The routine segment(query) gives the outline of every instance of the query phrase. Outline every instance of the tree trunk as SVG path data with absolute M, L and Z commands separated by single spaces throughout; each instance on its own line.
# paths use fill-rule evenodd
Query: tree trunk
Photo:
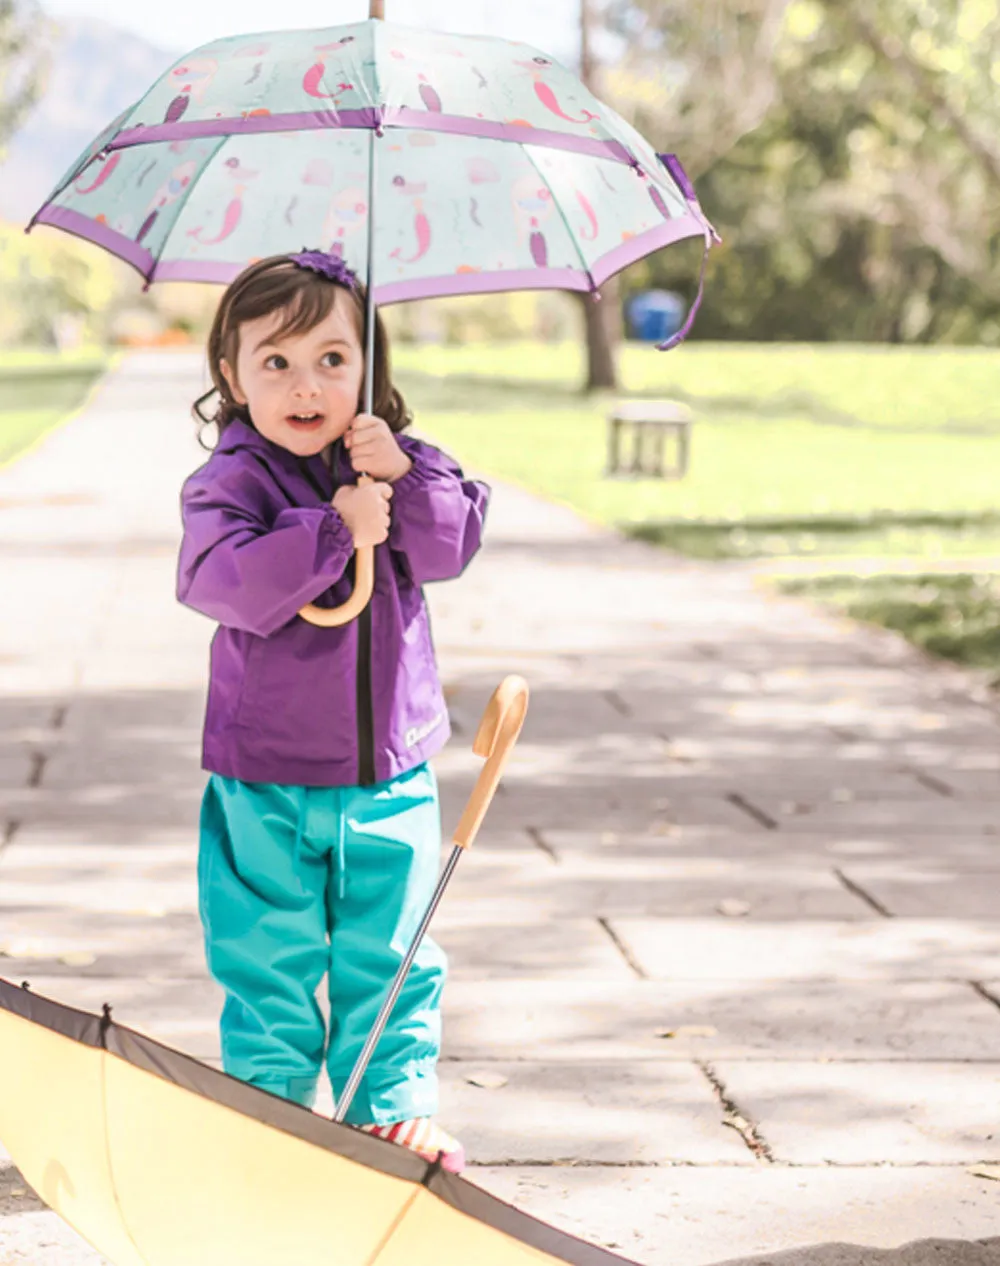
M 593 293 L 580 295 L 585 321 L 585 340 L 587 352 L 587 372 L 585 391 L 606 390 L 615 390 L 618 386 L 615 348 L 620 337 L 619 288 L 616 279 L 610 279 L 602 288 L 600 301 Z
M 618 388 L 616 357 L 616 348 L 621 335 L 619 288 L 616 279 L 610 279 L 602 288 L 600 301 L 592 294 L 581 294 L 584 315 L 587 358 L 587 375 L 584 390 L 588 392 L 601 389 L 614 390 Z M 591 91 L 595 90 L 596 70 L 591 47 L 592 0 L 580 0 L 580 68 L 582 81 Z

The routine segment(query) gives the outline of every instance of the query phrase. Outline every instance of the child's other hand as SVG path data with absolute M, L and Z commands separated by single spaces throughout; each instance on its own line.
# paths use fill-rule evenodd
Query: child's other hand
M 377 416 L 366 414 L 357 414 L 345 435 L 345 443 L 354 471 L 368 474 L 375 479 L 395 482 L 410 470 L 412 463 L 397 442 L 395 436 L 386 422 Z
M 337 490 L 332 503 L 351 532 L 356 548 L 379 545 L 387 539 L 390 525 L 390 503 L 393 489 L 387 482 L 375 482 L 361 487 L 346 485 Z

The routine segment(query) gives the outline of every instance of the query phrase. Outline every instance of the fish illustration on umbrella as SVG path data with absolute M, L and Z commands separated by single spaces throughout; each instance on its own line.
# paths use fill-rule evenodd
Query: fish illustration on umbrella
M 406 264 L 414 263 L 423 257 L 431 246 L 431 229 L 429 220 L 423 210 L 422 197 L 427 192 L 427 183 L 410 183 L 401 175 L 396 175 L 392 182 L 393 187 L 406 196 L 413 199 L 414 213 L 414 228 L 417 244 L 416 254 L 404 258 L 401 247 L 394 248 L 390 253 L 390 257 Z
M 514 185 L 511 192 L 519 241 L 523 241 L 526 230 L 528 235 L 531 255 L 536 267 L 543 268 L 548 267 L 548 246 L 541 228 L 542 222 L 550 216 L 554 208 L 552 192 L 545 186 L 539 184 L 538 175 L 528 174 L 520 178 Z
M 354 85 L 346 81 L 341 81 L 333 92 L 324 90 L 322 86 L 327 67 L 326 62 L 330 55 L 341 50 L 354 42 L 354 36 L 347 36 L 339 40 L 316 46 L 314 51 L 321 54 L 303 75 L 302 88 L 311 97 L 321 99 L 330 99 L 337 98 L 345 92 L 354 90 Z
M 116 152 L 107 158 L 101 166 L 96 177 L 90 183 L 85 185 L 80 183 L 82 177 L 77 179 L 74 183 L 74 187 L 77 193 L 84 195 L 94 192 L 105 184 L 119 165 L 121 158 L 121 152 Z
M 171 123 L 180 120 L 187 110 L 192 96 L 201 104 L 203 100 L 205 92 L 218 70 L 218 61 L 213 58 L 190 58 L 169 73 L 169 82 L 179 88 L 178 95 L 173 98 L 166 111 L 164 122 Z
M 441 113 L 443 109 L 441 98 L 436 90 L 421 72 L 418 76 L 418 91 L 422 101 L 428 111 L 435 113 Z
M 577 189 L 575 192 L 578 203 L 586 218 L 586 227 L 580 231 L 581 239 L 587 241 L 595 241 L 599 232 L 599 223 L 593 207 L 589 200 L 581 190 Z
M 582 111 L 583 118 L 575 118 L 565 112 L 560 104 L 555 92 L 545 77 L 544 71 L 555 64 L 551 59 L 541 56 L 535 56 L 530 62 L 518 61 L 514 63 L 530 72 L 533 80 L 535 95 L 545 108 L 560 119 L 570 123 L 585 124 L 598 120 L 600 116 L 586 109 Z
M 368 211 L 368 197 L 361 185 L 350 185 L 337 193 L 331 201 L 323 224 L 322 239 L 330 253 L 344 257 L 346 239 L 364 227 L 367 219 Z
M 178 199 L 194 178 L 198 166 L 196 160 L 188 159 L 174 168 L 164 183 L 159 187 L 146 207 L 143 220 L 136 236 L 136 243 L 142 243 L 149 233 L 162 211 Z
M 231 236 L 239 226 L 243 210 L 243 198 L 249 182 L 258 176 L 260 172 L 244 167 L 236 157 L 231 157 L 225 161 L 226 174 L 235 182 L 235 189 L 223 215 L 223 220 L 219 233 L 213 237 L 202 237 L 206 226 L 200 225 L 188 231 L 188 236 L 194 239 L 202 245 L 214 245 Z

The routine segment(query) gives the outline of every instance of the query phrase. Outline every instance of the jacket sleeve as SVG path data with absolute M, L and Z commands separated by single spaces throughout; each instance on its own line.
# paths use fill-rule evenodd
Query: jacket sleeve
M 267 637 L 289 622 L 303 605 L 311 601 L 342 577 L 355 548 L 347 525 L 331 505 L 281 508 L 269 527 L 262 506 L 252 506 L 246 485 L 254 476 L 245 470 L 219 473 L 214 479 L 204 478 L 204 468 L 185 483 L 181 500 L 184 533 L 179 556 L 177 599 L 223 625 Z
M 412 469 L 393 484 L 392 515 L 389 543 L 393 550 L 403 556 L 413 581 L 418 585 L 458 577 L 479 549 L 490 490 L 484 483 L 466 479 L 457 464 L 437 449 L 404 436 L 398 441 L 412 462 Z

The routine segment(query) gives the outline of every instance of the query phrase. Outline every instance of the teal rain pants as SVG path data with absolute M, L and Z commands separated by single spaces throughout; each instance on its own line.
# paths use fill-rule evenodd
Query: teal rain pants
M 200 909 L 209 968 L 227 993 L 220 1024 L 225 1071 L 295 1102 L 311 1105 L 325 1059 L 335 1096 L 341 1092 L 432 895 L 440 865 L 440 819 L 435 776 L 425 764 L 392 781 L 369 787 L 308 787 L 242 782 L 212 774 L 203 799 L 198 873 Z M 445 954 L 426 937 L 346 1119 L 353 1124 L 386 1124 L 437 1112 L 436 1065 L 440 1047 L 440 998 L 446 972 Z M 329 1031 L 316 995 L 323 976 L 328 975 Z

